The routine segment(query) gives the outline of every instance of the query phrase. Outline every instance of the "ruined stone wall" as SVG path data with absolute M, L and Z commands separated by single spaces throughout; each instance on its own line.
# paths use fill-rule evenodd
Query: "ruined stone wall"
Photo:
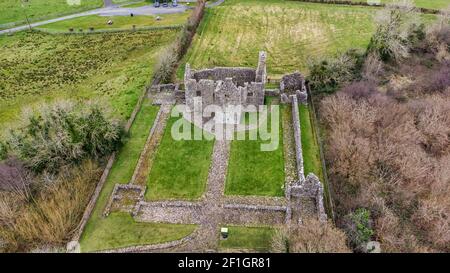
M 245 83 L 255 82 L 256 74 L 256 70 L 252 68 L 230 67 L 215 67 L 217 68 L 198 70 L 200 71 L 192 70 L 192 77 L 198 81 L 202 79 L 209 79 L 215 81 L 219 81 L 219 80 L 223 81 L 227 78 L 232 78 L 234 83 L 238 86 L 244 86 Z
M 299 111 L 297 98 L 294 94 L 290 96 L 292 103 L 292 114 L 294 130 L 294 139 L 295 141 L 296 155 L 297 171 L 300 182 L 304 182 L 305 179 L 303 163 L 303 158 L 301 140 L 301 133 L 299 115 Z
M 325 212 L 323 201 L 323 186 L 317 176 L 311 173 L 305 178 L 303 162 L 302 146 L 301 141 L 301 131 L 299 115 L 299 108 L 297 95 L 291 95 L 290 98 L 292 102 L 292 114 L 294 130 L 294 134 L 296 155 L 297 169 L 299 180 L 292 184 L 287 187 L 286 191 L 286 195 L 289 195 L 289 199 L 308 197 L 315 199 L 315 205 L 317 213 L 319 220 L 323 221 L 327 221 L 327 216 Z
M 267 78 L 266 65 L 266 56 L 265 52 L 260 52 L 257 69 L 236 67 L 237 68 L 218 67 L 210 69 L 197 70 L 191 69 L 189 64 L 186 64 L 184 79 L 186 92 L 185 93 L 186 104 L 191 110 L 198 109 L 203 109 L 209 105 L 218 105 L 222 106 L 231 105 L 260 105 L 264 104 L 265 83 Z M 201 107 L 195 106 L 198 102 L 200 97 L 202 102 Z

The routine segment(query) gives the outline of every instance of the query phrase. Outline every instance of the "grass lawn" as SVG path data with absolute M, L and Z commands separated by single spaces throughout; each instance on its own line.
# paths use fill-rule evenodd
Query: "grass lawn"
M 205 191 L 209 168 L 211 163 L 211 157 L 213 149 L 214 141 L 210 140 L 183 140 L 177 141 L 172 138 L 171 131 L 172 126 L 179 118 L 170 118 L 167 123 L 165 131 L 157 152 L 148 180 L 147 191 L 145 195 L 146 199 L 154 200 L 167 199 L 186 199 L 191 200 L 200 198 Z M 183 122 L 190 124 L 190 123 L 183 119 Z
M 101 0 L 81 0 L 79 5 L 69 5 L 68 2 L 75 2 L 77 1 L 59 0 L 29 0 L 23 7 L 20 0 L 0 0 L 0 29 L 4 28 L 11 27 L 10 23 L 23 24 L 27 23 L 25 14 L 27 15 L 30 21 L 35 21 L 57 17 L 86 10 L 102 7 L 104 2 Z
M 40 29 L 51 32 L 67 32 L 69 28 L 73 28 L 75 32 L 79 32 L 79 28 L 86 32 L 92 27 L 96 30 L 105 29 L 132 29 L 134 24 L 137 28 L 153 26 L 151 27 L 165 26 L 180 25 L 184 24 L 189 16 L 190 11 L 186 11 L 186 12 L 174 14 L 167 14 L 159 15 L 161 20 L 157 21 L 155 16 L 145 16 L 137 15 L 132 17 L 130 16 L 107 16 L 91 15 L 53 23 L 41 26 L 36 29 Z M 108 20 L 112 20 L 114 24 L 110 25 L 107 24 Z
M 149 81 L 158 53 L 162 47 L 170 43 L 176 36 L 178 30 L 159 30 L 154 31 L 131 33 L 109 33 L 86 35 L 52 35 L 41 33 L 17 33 L 12 36 L 0 36 L 0 114 L 0 134 L 9 126 L 13 126 L 24 106 L 31 107 L 37 107 L 40 103 L 60 99 L 91 100 L 99 100 L 110 106 L 113 114 L 123 119 L 128 119 L 144 87 Z
M 268 252 L 271 248 L 272 241 L 272 237 L 275 231 L 273 228 L 265 227 L 254 227 L 232 226 L 228 226 L 229 235 L 226 240 L 220 240 L 219 245 L 220 249 L 248 249 L 263 252 Z
M 230 195 L 248 195 L 271 196 L 282 196 L 284 192 L 285 177 L 284 172 L 283 141 L 282 134 L 281 121 L 279 127 L 279 143 L 277 148 L 273 151 L 261 151 L 261 144 L 270 142 L 261 140 L 259 136 L 257 140 L 250 140 L 247 136 L 245 140 L 232 140 L 231 147 L 227 179 L 225 187 L 225 194 Z M 268 125 L 270 131 L 270 121 L 271 115 L 268 113 Z
M 196 227 L 195 225 L 182 225 L 155 223 L 147 223 L 135 222 L 134 220 L 129 214 L 120 212 L 112 213 L 97 224 L 93 230 L 90 226 L 86 228 L 85 233 L 89 233 L 88 238 L 84 239 L 81 244 L 81 248 L 82 252 L 89 252 L 117 248 L 139 245 L 160 243 L 180 239 L 192 233 Z
M 300 103 L 299 110 L 301 133 L 301 138 L 303 155 L 304 163 L 303 161 L 305 175 L 312 173 L 316 174 L 321 181 L 324 181 L 319 149 L 318 142 L 314 134 L 309 114 L 309 107 Z
M 370 7 L 334 5 L 298 2 L 299 1 L 267 0 L 262 1 L 250 0 L 244 1 L 228 0 L 221 5 L 207 10 L 192 45 L 183 62 L 189 62 L 193 68 L 198 68 L 220 66 L 248 66 L 255 67 L 258 60 L 258 51 L 264 50 L 268 52 L 267 69 L 270 77 L 277 77 L 288 72 L 299 70 L 305 72 L 308 59 L 329 55 L 333 55 L 351 48 L 365 48 L 368 44 L 369 40 L 375 29 L 373 16 L 378 9 Z M 181 65 L 177 77 L 182 78 L 184 65 Z
M 157 243 L 179 239 L 191 233 L 195 227 L 191 225 L 158 224 L 156 223 L 136 223 L 129 214 L 123 213 L 113 213 L 103 219 L 102 213 L 106 205 L 116 183 L 128 183 L 132 176 L 141 152 L 145 144 L 150 129 L 153 124 L 158 108 L 157 106 L 152 106 L 150 101 L 145 101 L 130 130 L 129 139 L 121 149 L 112 168 L 98 199 L 92 214 L 80 240 L 82 251 L 84 252 L 143 244 Z

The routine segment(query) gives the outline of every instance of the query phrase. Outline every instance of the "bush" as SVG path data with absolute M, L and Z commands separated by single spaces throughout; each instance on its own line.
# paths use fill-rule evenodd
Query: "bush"
M 376 52 L 384 62 L 391 60 L 397 61 L 409 56 L 409 52 L 411 44 L 408 38 L 415 37 L 414 34 L 418 37 L 420 36 L 420 25 L 413 21 L 416 17 L 414 3 L 410 1 L 405 1 L 398 3 L 389 4 L 381 11 L 377 15 L 377 28 L 375 33 L 372 37 L 368 47 L 368 53 Z
M 372 227 L 370 215 L 370 211 L 364 208 L 358 208 L 352 213 L 347 216 L 348 222 L 346 227 L 346 231 L 350 240 L 351 244 L 356 247 L 363 245 L 368 242 L 369 242 L 371 238 L 374 234 Z
M 4 160 L 5 159 L 6 159 L 8 151 L 7 149 L 7 145 L 3 143 L 0 140 L 0 161 Z
M 301 224 L 289 230 L 285 229 L 277 230 L 273 238 L 272 249 L 278 252 L 303 253 L 346 253 L 350 251 L 346 244 L 346 237 L 344 232 L 334 227 L 334 225 L 330 222 L 322 222 L 314 218 L 305 218 Z
M 436 58 L 440 61 L 450 61 L 450 56 L 449 52 L 450 46 L 450 27 L 449 23 L 450 9 L 442 11 L 435 23 L 428 28 L 426 34 L 427 48 L 431 50 L 432 52 L 436 54 Z
M 372 96 L 377 93 L 377 87 L 374 83 L 366 81 L 359 81 L 357 82 L 353 82 L 346 86 L 341 89 L 342 90 L 340 91 L 349 96 L 353 99 L 357 100 L 371 97 Z
M 95 104 L 90 104 L 74 103 L 67 101 L 62 101 L 47 105 L 43 105 L 38 111 L 32 112 L 24 116 L 20 128 L 12 131 L 8 143 L 12 150 L 19 158 L 25 162 L 28 167 L 37 173 L 44 171 L 55 173 L 59 171 L 61 167 L 78 163 L 87 158 L 99 158 L 109 154 L 116 150 L 121 142 L 123 131 L 122 127 L 118 122 L 107 117 L 105 111 Z
M 176 66 L 177 62 L 177 52 L 174 46 L 170 46 L 160 55 L 154 69 L 154 79 L 161 83 L 169 83 L 172 79 L 174 70 Z
M 319 92 L 332 93 L 344 83 L 348 82 L 358 77 L 357 73 L 362 57 L 360 53 L 354 50 L 350 50 L 343 54 L 342 54 L 335 58 L 325 59 L 320 60 L 308 64 L 310 73 L 308 79 L 308 80 L 313 87 L 315 92 Z

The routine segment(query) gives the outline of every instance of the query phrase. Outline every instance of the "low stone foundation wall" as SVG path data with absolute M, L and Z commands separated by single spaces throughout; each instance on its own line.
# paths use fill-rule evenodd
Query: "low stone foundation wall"
M 239 86 L 244 86 L 245 83 L 255 82 L 256 76 L 256 70 L 252 68 L 236 67 L 215 67 L 217 68 L 198 70 L 193 70 L 192 77 L 193 78 L 198 81 L 202 79 L 209 79 L 215 81 L 221 80 L 223 81 L 227 78 L 233 78 L 234 83 Z
M 292 114 L 294 129 L 294 133 L 295 145 L 296 153 L 297 171 L 300 182 L 304 182 L 305 178 L 304 172 L 303 161 L 302 147 L 301 140 L 301 131 L 299 115 L 299 110 L 297 98 L 295 95 L 291 95 L 290 97 L 292 101 Z
M 224 213 L 222 221 L 224 223 L 238 225 L 280 225 L 285 223 L 286 213 L 286 207 L 266 207 L 260 206 L 242 205 L 236 204 L 238 205 L 225 205 L 226 213 Z
M 194 233 L 190 235 L 179 240 L 172 241 L 164 243 L 147 245 L 134 246 L 114 249 L 101 251 L 97 251 L 97 253 L 130 253 L 143 252 L 148 251 L 163 250 L 178 246 L 183 244 L 189 241 L 191 241 L 194 236 L 196 231 L 194 231 Z

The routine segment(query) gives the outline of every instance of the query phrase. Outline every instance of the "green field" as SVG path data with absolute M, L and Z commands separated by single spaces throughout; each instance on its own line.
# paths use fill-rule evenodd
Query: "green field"
M 267 252 L 271 249 L 272 239 L 274 232 L 274 228 L 264 227 L 251 227 L 233 226 L 229 226 L 228 229 L 229 233 L 229 237 L 225 240 L 220 240 L 219 247 L 223 249 L 245 249 L 254 251 Z
M 284 170 L 283 143 L 281 121 L 279 124 L 278 147 L 273 151 L 261 151 L 261 144 L 270 142 L 259 139 L 259 133 L 257 140 L 250 140 L 247 136 L 245 140 L 232 140 L 231 147 L 225 193 L 229 195 L 252 195 L 275 196 L 282 196 L 284 192 L 285 175 Z M 267 127 L 271 130 L 270 122 Z M 268 120 L 272 117 L 269 113 Z
M 308 59 L 335 54 L 353 47 L 360 48 L 366 47 L 375 28 L 373 21 L 373 15 L 378 8 L 358 6 L 329 5 L 278 0 L 251 0 L 245 1 L 227 0 L 220 6 L 207 10 L 202 23 L 184 62 L 189 62 L 193 68 L 198 68 L 220 66 L 256 66 L 258 58 L 258 51 L 265 50 L 268 54 L 267 67 L 270 76 L 277 76 L 297 70 L 305 72 Z M 184 65 L 181 65 L 177 75 L 181 78 L 183 74 Z
M 68 2 L 72 2 L 76 3 L 78 1 L 58 0 L 29 0 L 22 6 L 22 0 L 0 0 L 0 29 L 10 27 L 16 24 L 22 24 L 26 23 L 26 17 L 27 15 L 30 21 L 34 21 L 52 18 L 82 11 L 102 7 L 103 5 L 103 0 L 81 0 L 79 5 L 69 5 Z
M 87 252 L 92 251 L 143 244 L 150 244 L 179 239 L 188 235 L 196 228 L 192 225 L 181 225 L 149 223 L 136 223 L 129 214 L 123 213 L 114 213 L 103 219 L 102 214 L 114 187 L 115 183 L 128 183 L 132 176 L 141 152 L 145 144 L 150 128 L 153 124 L 158 108 L 157 106 L 152 106 L 150 101 L 145 101 L 130 130 L 129 139 L 122 148 L 117 156 L 113 166 L 101 192 L 91 216 L 81 238 L 80 242 L 83 252 Z
M 81 17 L 49 24 L 41 26 L 37 28 L 43 30 L 51 32 L 61 32 L 59 31 L 67 32 L 70 28 L 74 28 L 74 32 L 78 32 L 81 28 L 84 32 L 88 32 L 91 27 L 95 30 L 114 29 L 131 29 L 135 24 L 136 28 L 149 27 L 157 27 L 181 25 L 185 23 L 190 13 L 188 10 L 186 12 L 174 14 L 160 15 L 161 20 L 156 20 L 156 16 L 112 16 L 108 17 L 95 15 Z M 112 25 L 107 25 L 108 19 L 113 21 Z
M 185 199 L 192 200 L 200 198 L 205 191 L 209 168 L 211 163 L 211 158 L 214 142 L 211 140 L 182 140 L 178 141 L 173 139 L 171 133 L 172 126 L 179 118 L 170 118 L 168 122 L 162 139 L 157 152 L 148 180 L 147 191 L 145 197 L 152 200 L 171 199 Z M 183 119 L 184 123 L 191 124 Z
M 123 119 L 127 119 L 131 113 L 143 88 L 149 81 L 158 52 L 175 38 L 178 30 L 161 30 L 157 31 L 130 33 L 115 33 L 84 35 L 52 35 L 40 33 L 18 33 L 12 36 L 0 36 L 0 114 L 1 134 L 9 123 L 13 126 L 24 106 L 33 107 L 43 102 L 61 98 L 65 99 L 70 98 L 78 100 L 94 99 L 104 101 L 112 110 L 114 114 Z

